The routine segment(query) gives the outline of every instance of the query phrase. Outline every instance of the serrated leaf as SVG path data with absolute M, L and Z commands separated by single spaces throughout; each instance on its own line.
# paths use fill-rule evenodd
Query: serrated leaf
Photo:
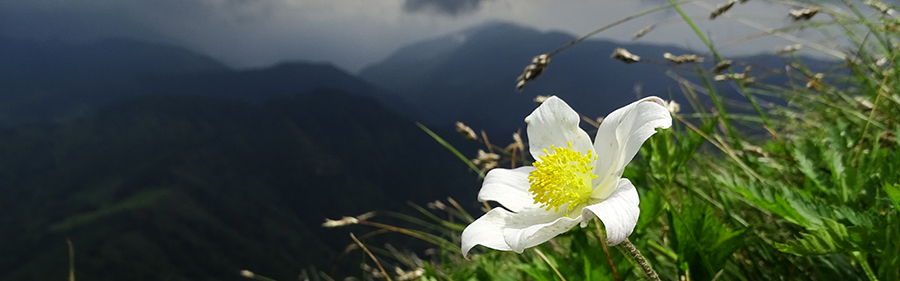
M 776 243 L 776 248 L 780 251 L 797 255 L 802 256 L 820 255 L 861 250 L 861 245 L 867 240 L 868 234 L 864 229 L 856 227 L 848 227 L 831 219 L 823 219 L 823 227 L 810 230 L 810 232 L 801 234 L 801 238 L 786 244 Z
M 675 247 L 683 270 L 690 270 L 692 276 L 699 280 L 710 279 L 720 270 L 724 267 L 730 256 L 741 246 L 743 237 L 744 231 L 734 231 L 724 226 L 720 220 L 709 206 L 691 206 L 683 205 L 680 214 L 673 216 L 674 220 Z
M 796 149 L 793 156 L 796 160 L 798 165 L 797 166 L 801 173 L 803 173 L 807 180 L 811 182 L 813 186 L 822 191 L 826 193 L 831 193 L 824 185 L 821 181 L 819 173 L 813 161 L 808 158 L 800 149 Z

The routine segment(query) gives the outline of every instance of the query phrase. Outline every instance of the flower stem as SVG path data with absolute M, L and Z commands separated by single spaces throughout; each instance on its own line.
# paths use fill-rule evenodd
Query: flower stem
M 598 218 L 594 217 L 594 222 L 597 229 L 597 234 L 605 254 L 608 261 L 614 277 L 615 281 L 619 281 L 620 280 L 615 267 L 608 251 L 606 242 L 604 240 L 604 234 L 601 230 L 600 226 L 600 222 Z
M 658 274 L 655 272 L 645 258 L 633 244 L 626 238 L 621 244 L 634 259 L 641 267 L 644 272 L 646 273 L 650 280 L 656 281 L 660 281 Z

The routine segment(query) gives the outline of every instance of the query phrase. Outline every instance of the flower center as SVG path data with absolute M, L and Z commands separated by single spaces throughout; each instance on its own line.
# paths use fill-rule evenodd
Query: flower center
M 571 143 L 567 142 L 567 148 L 550 146 L 550 151 L 543 149 L 545 155 L 533 164 L 536 169 L 531 172 L 528 177 L 530 184 L 529 190 L 533 195 L 535 204 L 539 203 L 549 211 L 552 207 L 557 213 L 560 206 L 568 203 L 568 211 L 573 210 L 576 205 L 586 202 L 590 197 L 592 189 L 592 180 L 598 177 L 593 174 L 593 162 L 598 158 L 589 151 L 583 157 L 580 151 L 571 150 Z

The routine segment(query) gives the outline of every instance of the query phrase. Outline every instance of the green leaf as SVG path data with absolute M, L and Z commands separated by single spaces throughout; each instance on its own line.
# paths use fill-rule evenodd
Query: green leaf
M 722 222 L 715 214 L 712 208 L 707 205 L 690 205 L 684 204 L 680 213 L 673 216 L 674 222 L 675 248 L 678 253 L 679 262 L 682 266 L 682 270 L 690 270 L 693 279 L 702 280 L 712 279 L 715 274 L 724 267 L 729 258 L 742 244 L 744 230 L 734 231 L 724 226 Z
M 823 219 L 823 225 L 821 228 L 813 229 L 808 233 L 801 234 L 801 238 L 786 244 L 776 243 L 776 248 L 780 251 L 802 256 L 819 255 L 854 251 L 861 250 L 864 242 L 868 240 L 868 232 L 864 229 L 857 227 L 849 227 L 830 219 Z
M 814 162 L 808 158 L 806 154 L 800 149 L 795 149 L 793 155 L 797 162 L 797 167 L 800 171 L 812 185 L 818 189 L 828 195 L 831 192 L 823 183 L 820 179 L 821 177 L 818 172 L 818 168 Z
M 896 184 L 886 184 L 885 183 L 884 188 L 885 191 L 897 210 L 900 210 L 900 185 Z

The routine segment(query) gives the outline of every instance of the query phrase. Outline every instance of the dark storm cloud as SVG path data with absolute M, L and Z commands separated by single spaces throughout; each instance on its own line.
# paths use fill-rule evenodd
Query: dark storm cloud
M 265 16 L 283 0 L 141 0 L 127 1 L 105 0 L 77 0 L 67 1 L 45 0 L 31 0 L 29 1 L 0 1 L 0 36 L 24 37 L 48 39 L 58 39 L 66 41 L 85 41 L 105 37 L 132 37 L 163 42 L 169 33 L 178 26 L 189 31 L 193 22 L 246 22 Z
M 404 4 L 404 11 L 411 12 L 434 12 L 454 16 L 476 11 L 481 3 L 489 0 L 406 0 Z

